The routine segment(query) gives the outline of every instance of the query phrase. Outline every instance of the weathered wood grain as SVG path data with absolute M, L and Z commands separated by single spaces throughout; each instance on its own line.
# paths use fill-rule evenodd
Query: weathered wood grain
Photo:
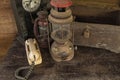
M 16 34 L 17 31 L 15 21 L 11 7 L 10 2 L 10 0 L 0 0 L 0 34 L 5 34 L 3 33 L 7 34 L 5 33 L 11 34 L 12 33 Z
M 90 47 L 100 48 L 109 50 L 113 52 L 120 53 L 120 43 L 119 45 L 120 39 L 120 34 L 119 36 L 120 32 L 120 26 L 108 25 L 99 24 L 85 23 L 76 22 L 72 24 L 72 26 L 74 30 L 74 41 L 75 45 L 78 45 Z M 85 38 L 83 34 L 85 29 L 88 29 L 89 31 L 89 38 Z
M 5 56 L 6 58 L 7 52 L 12 43 L 15 36 L 15 34 L 0 34 L 0 64 L 4 58 Z
M 14 39 L 17 32 L 15 21 L 11 7 L 10 2 L 10 0 L 0 0 L 0 63 L 1 61 L 4 57 L 5 57 L 10 46 L 13 40 Z

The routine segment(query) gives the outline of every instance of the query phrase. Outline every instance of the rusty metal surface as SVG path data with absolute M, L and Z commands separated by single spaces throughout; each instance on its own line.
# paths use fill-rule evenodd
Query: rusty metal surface
M 84 46 L 93 47 L 106 49 L 117 53 L 120 53 L 120 26 L 109 25 L 101 24 L 84 23 L 80 23 L 74 22 L 72 25 L 73 28 L 75 33 L 74 35 L 75 37 L 74 36 L 75 40 L 75 45 L 79 45 Z M 89 38 L 85 38 L 83 34 L 85 29 L 89 28 L 87 29 L 89 29 L 89 33 L 87 34 L 89 34 Z
M 111 52 L 102 49 L 98 49 L 83 47 L 79 47 L 77 52 L 76 50 L 75 52 L 75 56 L 72 60 L 68 62 L 64 62 L 58 63 L 54 61 L 53 60 L 50 55 L 51 54 L 47 52 L 47 50 L 40 49 L 42 50 L 43 63 L 40 65 L 36 66 L 36 67 L 29 80 L 120 80 L 120 54 L 115 54 Z M 15 40 L 8 52 L 8 54 L 2 64 L 0 64 L 0 79 L 3 80 L 16 80 L 14 76 L 14 72 L 17 68 L 28 65 L 26 55 L 24 48 L 24 46 L 19 43 L 19 42 Z M 22 74 L 26 73 L 24 72 L 20 73 Z

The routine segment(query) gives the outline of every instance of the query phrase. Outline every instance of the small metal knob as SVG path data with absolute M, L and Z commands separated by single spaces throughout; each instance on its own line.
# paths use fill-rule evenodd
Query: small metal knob
M 83 34 L 84 38 L 90 38 L 90 29 L 88 27 L 84 29 Z

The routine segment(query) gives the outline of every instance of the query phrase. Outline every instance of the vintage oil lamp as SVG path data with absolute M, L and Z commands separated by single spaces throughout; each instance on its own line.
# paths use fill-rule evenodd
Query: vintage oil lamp
M 45 48 L 49 47 L 48 46 L 48 42 L 49 32 L 48 21 L 47 17 L 48 15 L 47 11 L 39 11 L 37 14 L 38 16 L 35 21 L 34 24 L 34 34 L 38 42 L 40 47 Z
M 72 4 L 73 3 L 69 0 L 51 0 L 51 5 L 53 6 L 50 12 L 50 14 L 48 18 L 51 24 L 52 28 L 51 37 L 54 41 L 52 45 L 51 46 L 51 55 L 54 60 L 58 62 L 63 61 L 67 61 L 71 60 L 74 56 L 74 47 L 72 41 L 73 33 L 72 29 L 73 30 L 71 26 L 72 21 L 73 23 L 73 18 L 71 9 L 69 8 Z

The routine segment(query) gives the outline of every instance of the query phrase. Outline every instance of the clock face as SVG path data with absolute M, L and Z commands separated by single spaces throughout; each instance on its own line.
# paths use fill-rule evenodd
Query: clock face
M 39 8 L 41 1 L 42 0 L 22 0 L 22 4 L 24 9 L 29 12 L 33 12 L 37 10 Z

